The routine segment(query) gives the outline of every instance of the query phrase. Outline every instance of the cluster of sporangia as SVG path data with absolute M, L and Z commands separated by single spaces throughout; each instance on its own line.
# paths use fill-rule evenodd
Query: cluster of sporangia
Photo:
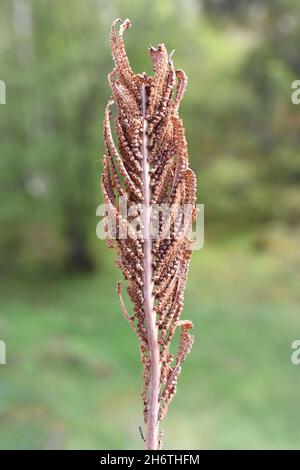
M 153 65 L 154 74 L 150 77 L 144 74 L 134 74 L 130 67 L 123 43 L 123 32 L 131 26 L 128 18 L 120 26 L 119 32 L 116 34 L 116 25 L 120 20 L 113 21 L 111 35 L 111 46 L 115 67 L 108 77 L 112 94 L 105 111 L 104 130 L 105 152 L 103 163 L 104 170 L 102 184 L 106 208 L 107 222 L 105 228 L 108 233 L 108 244 L 117 250 L 119 265 L 125 278 L 128 282 L 127 292 L 133 304 L 133 314 L 129 315 L 121 295 L 121 283 L 118 284 L 117 291 L 120 297 L 123 313 L 140 339 L 141 356 L 144 369 L 142 396 L 144 404 L 144 419 L 147 423 L 150 370 L 150 358 L 144 309 L 143 286 L 143 235 L 139 236 L 130 229 L 130 222 L 139 215 L 138 205 L 143 203 L 143 166 L 141 134 L 143 124 L 141 90 L 146 90 L 147 98 L 146 110 L 147 128 L 147 152 L 150 171 L 151 204 L 169 204 L 170 209 L 167 221 L 159 221 L 159 236 L 152 241 L 152 255 L 154 310 L 159 332 L 161 375 L 159 421 L 165 416 L 169 404 L 176 391 L 177 380 L 182 364 L 193 345 L 193 336 L 188 332 L 193 325 L 190 321 L 179 321 L 183 306 L 183 298 L 191 252 L 191 243 L 185 226 L 181 227 L 181 232 L 175 236 L 176 223 L 172 209 L 177 204 L 183 205 L 188 204 L 195 208 L 195 191 L 196 186 L 195 175 L 188 165 L 187 147 L 183 126 L 178 114 L 179 105 L 185 90 L 187 79 L 183 71 L 175 70 L 170 56 L 162 43 L 156 49 L 150 46 L 149 50 Z M 177 327 L 182 328 L 177 355 L 170 354 L 170 344 Z M 119 205 L 120 196 L 127 196 L 128 212 L 132 209 L 131 217 L 126 220 L 122 216 Z M 116 105 L 115 130 L 118 145 L 114 144 L 110 123 L 112 103 Z M 110 216 L 117 219 L 117 228 L 116 237 L 111 237 Z M 128 238 L 119 237 L 120 229 L 128 231 Z M 167 227 L 171 229 L 169 238 L 163 237 Z M 191 220 L 195 220 L 195 209 L 193 209 Z

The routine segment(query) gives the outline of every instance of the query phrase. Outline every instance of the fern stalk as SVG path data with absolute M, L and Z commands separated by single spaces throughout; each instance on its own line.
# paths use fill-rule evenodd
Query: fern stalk
M 151 228 L 151 199 L 150 176 L 150 168 L 148 158 L 148 137 L 147 133 L 148 127 L 148 123 L 146 117 L 147 99 L 145 86 L 143 83 L 141 92 L 143 125 L 142 130 L 142 145 L 143 179 L 142 183 L 143 199 L 144 208 L 143 213 L 144 240 L 143 251 L 144 256 L 143 271 L 144 312 L 147 326 L 147 336 L 150 354 L 150 372 L 149 395 L 146 447 L 148 449 L 156 449 L 158 442 L 158 427 L 160 376 L 160 348 L 158 340 L 158 328 L 154 311 L 153 277 L 152 270 L 152 251 Z

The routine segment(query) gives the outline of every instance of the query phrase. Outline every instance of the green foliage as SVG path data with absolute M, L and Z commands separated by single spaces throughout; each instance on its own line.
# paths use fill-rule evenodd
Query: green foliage
M 192 449 L 215 448 L 298 448 L 300 436 L 299 427 L 300 413 L 297 405 L 300 385 L 299 367 L 290 363 L 291 344 L 299 330 L 299 280 L 296 275 L 299 265 L 294 258 L 294 251 L 287 236 L 278 232 L 271 240 L 264 240 L 272 249 L 273 256 L 254 254 L 243 247 L 229 246 L 225 249 L 207 249 L 193 255 L 186 297 L 185 309 L 194 324 L 197 336 L 193 351 L 185 365 L 181 378 L 181 386 L 172 405 L 172 412 L 164 422 L 166 448 Z M 0 449 L 44 449 L 118 449 L 143 447 L 137 427 L 142 424 L 139 391 L 142 381 L 138 345 L 134 334 L 121 314 L 118 300 L 115 294 L 116 270 L 106 270 L 105 275 L 35 285 L 16 281 L 1 287 L 1 309 L 0 328 L 7 345 L 7 366 L 1 366 L 0 412 L 2 427 L 0 442 Z
M 108 43 L 109 30 L 112 18 L 130 16 L 135 31 L 125 38 L 134 70 L 151 72 L 145 49 L 149 43 L 165 42 L 169 50 L 176 48 L 175 64 L 184 69 L 189 77 L 189 87 L 181 110 L 186 127 L 192 165 L 199 174 L 199 201 L 206 204 L 206 232 L 214 237 L 221 237 L 227 233 L 258 230 L 268 222 L 294 223 L 300 217 L 298 208 L 300 164 L 297 155 L 299 143 L 299 110 L 290 103 L 291 82 L 300 76 L 300 61 L 296 45 L 299 41 L 299 6 L 297 1 L 258 2 L 198 1 L 153 1 L 150 9 L 148 3 L 136 1 L 68 0 L 48 2 L 44 0 L 5 1 L 2 5 L 0 62 L 1 78 L 7 82 L 7 105 L 0 107 L 2 202 L 0 211 L 1 233 L 0 237 L 1 271 L 54 274 L 60 271 L 91 271 L 95 266 L 95 209 L 100 200 L 99 179 L 102 148 L 100 123 L 109 93 L 106 76 L 112 66 Z
M 0 31 L 0 77 L 7 85 L 7 105 L 0 105 L 0 210 L 1 338 L 6 340 L 8 366 L 1 366 L 0 405 L 1 424 L 0 448 L 137 448 L 138 444 L 140 366 L 136 341 L 121 314 L 114 287 L 117 275 L 112 255 L 96 237 L 96 207 L 100 201 L 101 120 L 109 94 L 107 75 L 113 66 L 107 38 L 113 18 L 131 18 L 134 30 L 126 36 L 127 48 L 134 70 L 151 72 L 146 46 L 164 41 L 169 51 L 175 48 L 174 64 L 185 70 L 190 80 L 181 111 L 189 145 L 191 165 L 198 175 L 199 201 L 205 203 L 205 248 L 193 256 L 184 309 L 195 324 L 197 342 L 184 370 L 172 413 L 165 423 L 168 448 L 299 448 L 299 369 L 290 363 L 290 345 L 299 333 L 299 264 L 300 176 L 299 141 L 300 106 L 291 105 L 291 82 L 300 78 L 299 33 L 299 0 L 163 0 L 130 0 L 1 0 Z M 63 274 L 92 270 L 101 267 L 93 276 L 65 279 Z M 212 249 L 212 239 L 223 243 Z

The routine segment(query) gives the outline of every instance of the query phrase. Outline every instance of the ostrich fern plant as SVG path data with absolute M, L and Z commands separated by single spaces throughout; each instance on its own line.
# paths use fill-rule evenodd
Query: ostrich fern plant
M 156 48 L 150 46 L 149 50 L 153 66 L 153 75 L 134 74 L 130 66 L 123 43 L 123 32 L 130 27 L 130 20 L 112 22 L 111 45 L 115 69 L 108 75 L 112 94 L 105 111 L 104 130 L 105 153 L 103 161 L 102 187 L 107 215 L 105 224 L 109 246 L 116 249 L 119 266 L 127 283 L 127 291 L 133 306 L 133 312 L 129 314 L 123 301 L 120 282 L 117 287 L 123 313 L 139 339 L 143 374 L 142 396 L 146 429 L 146 449 L 161 449 L 162 434 L 159 426 L 176 391 L 177 380 L 181 370 L 181 365 L 193 345 L 193 336 L 189 333 L 193 323 L 187 320 L 180 320 L 183 304 L 183 299 L 192 247 L 189 230 L 195 217 L 195 176 L 189 165 L 184 129 L 178 111 L 186 86 L 187 79 L 183 70 L 175 70 L 171 57 L 162 43 Z M 170 345 L 178 328 L 180 336 L 177 354 L 171 354 Z M 115 145 L 110 123 L 113 104 L 117 110 L 114 125 L 117 141 Z M 178 217 L 177 212 L 178 207 L 191 207 L 190 215 Z M 121 208 L 121 198 L 127 202 L 129 218 L 124 217 Z M 168 207 L 167 215 L 163 217 L 153 207 Z M 152 231 L 152 223 L 157 229 L 154 237 Z M 117 33 L 116 25 L 121 22 Z M 117 221 L 114 228 L 112 220 Z

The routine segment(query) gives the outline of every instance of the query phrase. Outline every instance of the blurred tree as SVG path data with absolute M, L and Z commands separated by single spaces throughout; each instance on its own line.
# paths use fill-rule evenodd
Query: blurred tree
M 150 9 L 147 0 L 51 0 L 2 0 L 0 22 L 0 78 L 7 84 L 7 104 L 0 106 L 1 149 L 0 170 L 2 203 L 0 209 L 0 268 L 2 272 L 29 272 L 37 269 L 39 273 L 56 271 L 85 272 L 94 269 L 97 257 L 95 250 L 95 208 L 100 199 L 99 182 L 101 151 L 101 123 L 104 107 L 109 95 L 106 77 L 112 66 L 108 37 L 111 21 L 117 17 L 130 17 L 135 31 L 126 35 L 126 44 L 134 70 L 150 72 L 150 63 L 145 52 L 146 44 L 164 42 L 169 50 L 176 48 L 174 62 L 188 73 L 189 83 L 181 111 L 186 128 L 192 167 L 199 173 L 199 201 L 206 203 L 206 232 L 219 237 L 259 229 L 273 221 L 289 224 L 299 223 L 299 198 L 300 164 L 298 156 L 299 140 L 300 108 L 291 104 L 291 82 L 300 78 L 300 61 L 297 47 L 300 37 L 300 5 L 298 0 L 259 1 L 255 0 L 153 0 Z
M 6 187 L 9 191 L 15 187 L 13 211 L 19 216 L 14 221 L 13 233 L 8 229 L 2 239 L 3 248 L 8 245 L 17 259 L 29 249 L 39 257 L 43 247 L 36 248 L 47 240 L 46 245 L 54 250 L 48 253 L 50 263 L 52 256 L 70 271 L 88 271 L 94 268 L 94 259 L 89 250 L 89 234 L 94 223 L 95 203 L 96 161 L 99 157 L 99 115 L 103 106 L 100 89 L 105 86 L 99 80 L 104 54 L 99 52 L 101 29 L 99 4 L 94 3 L 99 15 L 92 14 L 80 0 L 54 1 L 49 9 L 49 2 L 42 0 L 14 0 L 5 4 L 7 47 L 2 49 L 1 59 L 4 64 L 9 97 L 7 107 L 1 110 L 1 127 L 4 131 L 5 164 Z M 11 219 L 12 213 L 6 208 L 3 215 Z M 26 245 L 29 239 L 24 234 L 30 232 L 30 246 Z M 57 239 L 62 236 L 63 250 Z M 43 259 L 48 257 L 43 252 Z

